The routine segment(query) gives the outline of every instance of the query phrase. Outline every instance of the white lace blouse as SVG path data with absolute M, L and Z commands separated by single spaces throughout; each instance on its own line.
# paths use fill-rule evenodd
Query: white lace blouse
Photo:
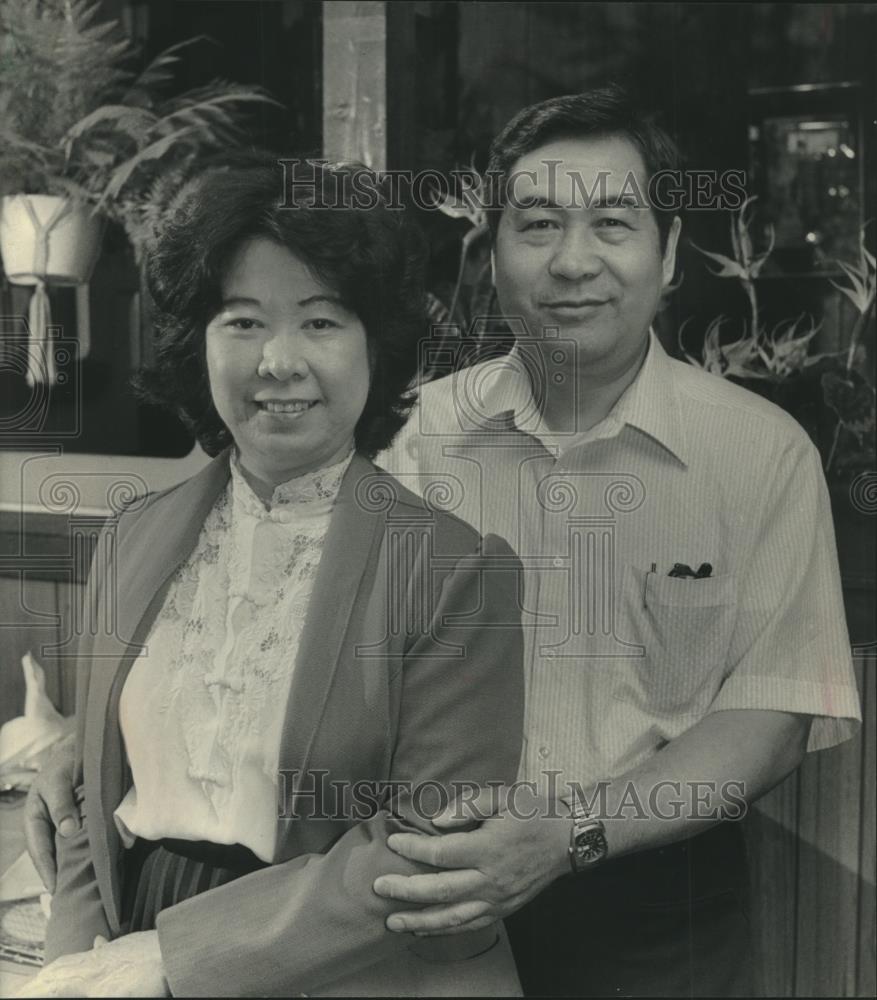
M 279 746 L 297 649 L 333 505 L 351 456 L 335 465 L 294 479 L 275 488 L 269 509 L 255 494 L 232 458 L 230 481 L 206 519 L 193 552 L 176 573 L 146 643 L 146 652 L 136 659 L 121 692 L 120 723 L 134 784 L 113 816 L 127 846 L 138 836 L 153 840 L 165 837 L 245 845 L 266 862 L 273 857 L 277 817 L 276 792 Z

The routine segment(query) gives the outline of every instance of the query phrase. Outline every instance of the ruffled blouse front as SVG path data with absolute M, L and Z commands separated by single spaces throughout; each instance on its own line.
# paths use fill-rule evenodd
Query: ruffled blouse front
M 134 785 L 114 814 L 126 845 L 138 836 L 154 840 L 168 837 L 248 846 L 261 860 L 272 861 L 277 823 L 277 773 L 280 741 L 298 646 L 329 521 L 350 456 L 338 464 L 298 477 L 277 487 L 268 507 L 256 496 L 232 458 L 230 481 L 206 519 L 193 552 L 177 571 L 141 655 L 130 670 L 120 698 L 120 721 Z

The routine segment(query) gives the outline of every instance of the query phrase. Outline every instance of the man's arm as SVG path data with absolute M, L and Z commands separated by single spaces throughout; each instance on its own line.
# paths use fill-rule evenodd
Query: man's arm
M 709 714 L 636 769 L 615 779 L 605 792 L 606 813 L 611 818 L 620 803 L 645 804 L 646 818 L 608 820 L 606 832 L 610 856 L 655 847 L 704 831 L 712 822 L 693 815 L 690 800 L 677 818 L 670 805 L 675 783 L 655 798 L 654 787 L 661 781 L 677 783 L 691 800 L 691 782 L 710 782 L 720 791 L 728 782 L 741 783 L 740 797 L 750 804 L 798 766 L 804 749 L 818 749 L 851 736 L 859 710 L 845 623 L 829 499 L 817 451 L 799 429 L 772 462 L 772 479 L 766 479 L 761 510 L 752 512 L 741 576 L 737 623 L 729 652 L 729 671 Z M 453 886 L 442 873 L 407 883 L 397 877 L 377 880 L 375 890 L 392 898 L 433 904 L 433 910 L 393 915 L 391 929 L 424 931 L 462 925 L 467 929 L 517 910 L 555 877 L 570 869 L 558 860 L 549 873 L 537 860 L 539 851 L 555 857 L 564 836 L 552 831 L 551 821 L 523 823 L 487 820 L 479 834 L 451 834 L 432 844 L 394 838 L 391 845 L 409 857 L 456 870 Z M 667 819 L 650 816 L 650 794 Z M 578 776 L 592 783 L 597 776 Z
M 647 761 L 598 789 L 592 782 L 581 785 L 594 817 L 604 819 L 609 858 L 659 847 L 704 831 L 722 819 L 729 806 L 741 819 L 747 805 L 766 793 L 799 765 L 805 750 L 811 718 L 783 712 L 744 710 L 712 713 Z M 514 912 L 559 876 L 571 872 L 567 852 L 572 824 L 565 807 L 532 797 L 529 802 L 520 792 L 511 804 L 471 833 L 450 833 L 441 838 L 426 838 L 404 834 L 390 837 L 390 847 L 407 858 L 454 871 L 430 874 L 410 879 L 388 874 L 375 881 L 375 891 L 386 898 L 431 905 L 427 909 L 403 910 L 389 918 L 388 927 L 399 932 L 440 933 L 471 931 Z M 435 824 L 451 828 L 461 815 L 449 813 Z M 476 815 L 477 802 L 466 810 L 467 819 Z

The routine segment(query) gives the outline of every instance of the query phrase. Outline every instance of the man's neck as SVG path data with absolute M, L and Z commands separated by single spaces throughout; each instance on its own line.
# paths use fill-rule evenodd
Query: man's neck
M 650 339 L 646 337 L 639 352 L 628 364 L 613 372 L 595 374 L 586 370 L 569 370 L 562 382 L 551 385 L 545 393 L 545 403 L 542 414 L 544 424 L 550 431 L 560 433 L 582 433 L 594 427 L 608 415 L 625 391 L 635 379 L 647 354 Z

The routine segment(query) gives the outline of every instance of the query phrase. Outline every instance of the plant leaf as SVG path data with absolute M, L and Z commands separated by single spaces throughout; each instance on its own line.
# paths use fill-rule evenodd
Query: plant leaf
M 736 278 L 743 280 L 747 280 L 748 276 L 747 272 L 741 264 L 725 255 L 705 250 L 690 241 L 692 246 L 700 253 L 714 261 L 720 265 L 719 271 L 710 271 L 714 276 Z
M 119 166 L 113 173 L 97 203 L 100 209 L 108 200 L 116 197 L 138 167 L 148 161 L 159 159 L 182 140 L 186 135 L 192 133 L 193 128 L 179 130 L 152 143 Z

